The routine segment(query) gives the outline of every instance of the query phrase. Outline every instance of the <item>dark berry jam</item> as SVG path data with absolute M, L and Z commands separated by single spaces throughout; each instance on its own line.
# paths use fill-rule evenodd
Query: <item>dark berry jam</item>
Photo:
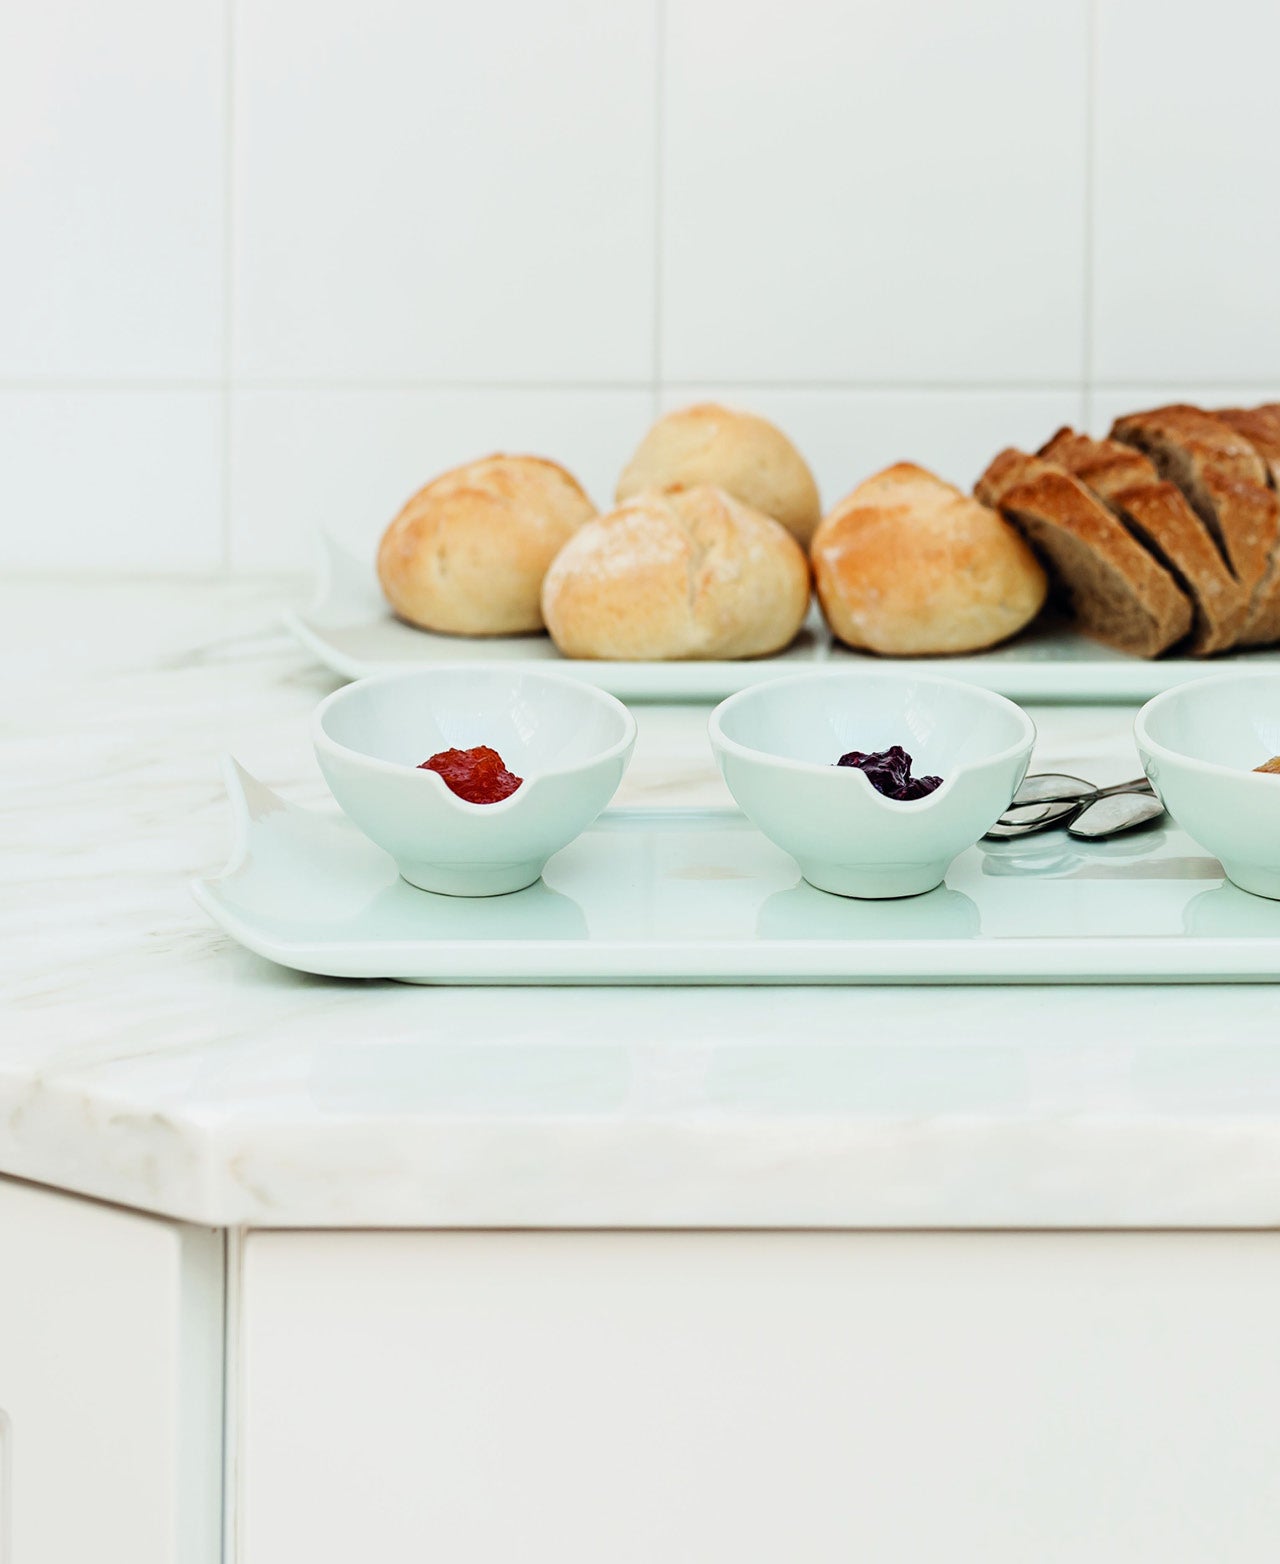
M 522 778 L 507 770 L 499 754 L 488 746 L 478 746 L 467 750 L 451 749 L 437 753 L 421 764 L 419 769 L 427 769 L 438 773 L 453 793 L 466 801 L 478 804 L 492 804 L 506 799 L 522 785 Z
M 861 769 L 879 793 L 893 800 L 912 801 L 926 797 L 941 785 L 942 778 L 935 776 L 911 777 L 912 757 L 900 746 L 895 745 L 883 752 L 871 753 L 852 751 L 842 756 L 836 764 Z

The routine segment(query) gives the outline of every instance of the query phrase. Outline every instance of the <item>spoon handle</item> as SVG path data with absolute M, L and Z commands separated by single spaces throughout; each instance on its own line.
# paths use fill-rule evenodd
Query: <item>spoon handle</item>
M 1145 775 L 1138 778 L 1115 784 L 1099 789 L 1094 800 L 1125 793 L 1137 793 L 1154 794 L 1154 789 Z

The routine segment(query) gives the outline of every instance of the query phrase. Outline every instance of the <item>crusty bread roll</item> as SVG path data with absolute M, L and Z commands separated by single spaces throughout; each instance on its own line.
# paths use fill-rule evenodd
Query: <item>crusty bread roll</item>
M 543 586 L 542 613 L 557 648 L 569 657 L 620 660 L 733 659 L 765 655 L 783 648 L 794 638 L 805 616 L 810 596 L 810 571 L 802 549 L 780 524 L 714 487 L 702 486 L 668 494 L 648 492 L 582 527 L 563 548 L 548 572 Z
M 807 545 L 821 517 L 820 498 L 812 473 L 797 449 L 778 428 L 758 416 L 706 402 L 673 412 L 654 423 L 619 479 L 615 498 L 621 503 L 646 490 L 672 490 L 710 484 L 782 523 L 803 545 Z
M 993 645 L 1021 630 L 1042 607 L 1047 591 L 1045 574 L 1026 543 L 998 513 L 914 464 L 899 462 L 861 484 L 823 520 L 813 539 L 812 554 L 819 598 L 833 634 L 850 646 L 896 657 L 966 653 Z
M 560 465 L 538 457 L 494 455 L 444 473 L 415 494 L 388 527 L 378 549 L 377 566 L 381 586 L 394 612 L 409 623 L 431 630 L 462 635 L 511 634 L 541 630 L 540 595 L 543 578 L 556 553 L 578 527 L 597 513 L 577 481 Z

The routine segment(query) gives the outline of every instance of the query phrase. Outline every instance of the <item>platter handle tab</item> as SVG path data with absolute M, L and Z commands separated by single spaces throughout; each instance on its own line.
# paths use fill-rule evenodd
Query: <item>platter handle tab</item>
M 220 767 L 230 806 L 233 824 L 231 845 L 227 861 L 218 873 L 194 879 L 191 886 L 198 892 L 198 887 L 229 878 L 242 868 L 248 856 L 253 825 L 272 813 L 288 810 L 290 806 L 276 793 L 252 774 L 230 752 L 221 756 Z

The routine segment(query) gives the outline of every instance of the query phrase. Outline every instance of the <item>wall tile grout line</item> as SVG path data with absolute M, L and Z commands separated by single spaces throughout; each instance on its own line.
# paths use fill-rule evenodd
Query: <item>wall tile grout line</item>
M 209 379 L 163 378 L 110 379 L 61 377 L 50 379 L 0 378 L 0 393 L 58 394 L 85 393 L 220 392 L 229 388 L 236 393 L 400 394 L 491 391 L 538 394 L 627 393 L 651 391 L 652 378 L 623 381 L 292 379 L 219 377 Z M 709 387 L 750 391 L 819 394 L 952 395 L 995 394 L 1049 394 L 1065 391 L 1081 392 L 1081 380 L 1026 381 L 1010 380 L 970 381 L 816 381 L 759 379 L 735 380 L 709 376 L 662 380 L 662 389 L 700 390 Z M 1091 380 L 1092 391 L 1157 390 L 1280 391 L 1280 373 L 1270 378 L 1248 377 L 1206 380 L 1129 377 Z
M 1097 108 L 1097 86 L 1099 55 L 1099 33 L 1098 0 L 1086 0 L 1086 35 L 1084 185 L 1082 324 L 1082 415 L 1085 428 L 1093 433 L 1095 370 L 1094 315 L 1095 309 L 1095 235 Z
M 0 392 L 37 394 L 94 393 L 114 394 L 127 393 L 149 394 L 157 391 L 174 392 L 188 391 L 197 392 L 221 391 L 224 384 L 223 376 L 211 378 L 151 378 L 141 377 L 128 379 L 69 377 L 42 379 L 20 378 L 0 378 Z
M 225 98 L 223 220 L 223 311 L 221 470 L 221 550 L 223 571 L 231 571 L 233 556 L 232 478 L 233 459 L 232 410 L 232 380 L 234 361 L 234 231 L 236 187 L 235 172 L 236 145 L 235 128 L 236 34 L 236 0 L 225 0 Z
M 654 234 L 653 239 L 652 393 L 652 416 L 656 420 L 660 412 L 663 383 L 663 357 L 662 344 L 663 322 L 663 275 L 665 232 L 665 193 L 664 164 L 666 140 L 665 109 L 666 0 L 654 0 L 655 51 L 654 66 L 654 111 L 655 115 L 653 197 Z

